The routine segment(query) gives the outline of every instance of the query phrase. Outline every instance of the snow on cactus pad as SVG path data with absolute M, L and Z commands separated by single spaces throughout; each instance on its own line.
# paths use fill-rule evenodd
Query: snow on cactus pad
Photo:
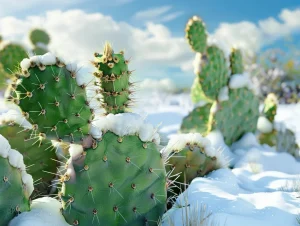
M 155 128 L 150 124 L 145 123 L 143 119 L 139 115 L 131 113 L 123 113 L 115 115 L 111 114 L 104 116 L 98 116 L 93 122 L 93 126 L 90 133 L 93 137 L 92 147 L 83 149 L 81 145 L 71 144 L 70 153 L 71 157 L 66 165 L 67 170 L 66 174 L 62 177 L 62 189 L 60 193 L 63 209 L 63 214 L 67 222 L 74 225 L 89 225 L 96 224 L 125 226 L 142 225 L 146 222 L 150 225 L 156 225 L 156 221 L 161 217 L 165 209 L 166 198 L 166 174 L 164 166 L 164 160 L 157 146 L 159 143 L 159 136 Z
M 196 211 L 199 215 L 201 205 L 206 205 L 208 211 L 214 214 L 210 217 L 221 225 L 240 226 L 271 226 L 296 225 L 296 218 L 299 213 L 299 205 L 298 192 L 295 192 L 293 186 L 299 179 L 300 165 L 292 156 L 286 153 L 277 153 L 272 149 L 267 146 L 261 146 L 256 144 L 252 146 L 244 142 L 239 145 L 235 145 L 241 157 L 233 170 L 225 169 L 220 169 L 211 173 L 205 178 L 198 178 L 194 179 L 187 190 L 177 198 L 177 204 L 185 205 L 190 204 L 190 211 Z M 185 216 L 185 207 L 169 210 L 165 215 L 163 226 L 169 226 L 168 222 L 171 218 L 176 226 L 181 226 Z

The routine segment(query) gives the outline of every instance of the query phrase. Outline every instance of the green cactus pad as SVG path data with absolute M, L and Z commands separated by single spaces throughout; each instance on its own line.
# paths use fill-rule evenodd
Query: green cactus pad
M 221 88 L 227 85 L 229 76 L 229 69 L 227 66 L 226 60 L 223 51 L 216 46 L 210 46 L 207 48 L 206 59 L 207 60 L 203 60 L 202 65 L 201 72 L 198 74 L 200 83 L 203 91 L 206 97 L 211 99 L 212 100 L 218 99 L 217 98 L 217 97 Z
M 180 130 L 181 133 L 194 132 L 200 133 L 203 135 L 207 134 L 209 119 L 210 111 L 212 104 L 208 103 L 203 106 L 194 108 L 192 112 L 188 113 L 190 114 L 184 118 L 181 125 Z
M 2 65 L 6 73 L 12 74 L 11 73 L 16 71 L 19 69 L 19 65 L 22 60 L 27 57 L 27 53 L 25 49 L 20 45 L 16 44 L 7 44 L 9 45 L 5 45 L 0 51 L 0 62 Z
M 30 209 L 30 202 L 29 197 L 32 193 L 24 180 L 31 176 L 26 174 L 25 169 L 18 168 L 12 165 L 10 160 L 11 156 L 9 155 L 3 158 L 3 150 L 0 150 L 0 179 L 1 177 L 0 184 L 0 215 L 1 225 L 8 225 L 11 219 L 12 219 L 16 216 L 22 212 L 29 211 Z M 1 149 L 6 148 L 2 142 L 3 138 L 1 135 Z M 30 181 L 31 185 L 32 187 L 32 181 Z M 13 150 L 8 151 L 12 152 Z
M 271 122 L 275 122 L 274 121 L 276 115 L 277 109 L 277 103 L 278 101 L 276 95 L 272 93 L 270 93 L 265 100 L 264 103 L 263 113 L 266 118 Z
M 202 53 L 205 52 L 207 45 L 207 35 L 205 26 L 204 22 L 199 18 L 200 17 L 194 16 L 188 22 L 186 26 L 185 33 L 186 31 L 186 37 L 187 39 L 189 44 L 193 50 L 193 51 Z
M 26 130 L 18 124 L 11 122 L 3 123 L 0 126 L 0 132 L 10 143 L 12 148 L 20 152 L 23 156 L 25 165 L 28 166 L 27 172 L 32 175 L 34 181 L 36 181 L 35 189 L 32 196 L 36 198 L 41 195 L 47 195 L 51 189 L 51 182 L 54 178 L 57 171 L 57 166 L 55 149 L 52 145 L 51 141 L 47 139 L 35 138 L 34 134 L 30 130 Z
M 125 112 L 125 110 L 129 105 L 130 101 L 130 97 L 129 97 L 131 93 L 130 88 L 130 84 L 129 79 L 132 72 L 128 70 L 128 66 L 129 61 L 124 59 L 124 54 L 122 51 L 118 54 L 114 53 L 111 46 L 107 43 L 104 48 L 103 54 L 95 53 L 95 66 L 99 70 L 93 74 L 101 80 L 100 86 L 100 90 L 99 90 L 103 97 L 102 103 L 102 107 L 105 108 L 106 112 L 116 114 Z
M 100 224 L 114 226 L 126 226 L 157 225 L 157 221 L 162 215 L 165 209 L 166 195 L 166 177 L 163 160 L 155 144 L 151 142 L 144 143 L 136 135 L 120 137 L 111 132 L 106 132 L 101 140 L 94 143 L 93 149 L 89 149 L 82 153 L 81 158 L 69 162 L 69 168 L 74 170 L 68 170 L 64 178 L 61 194 L 62 194 L 63 214 L 66 220 L 69 224 L 87 226 Z
M 170 178 L 171 178 L 176 176 L 175 184 L 177 182 L 177 187 L 173 188 L 173 192 L 180 193 L 184 191 L 188 184 L 190 184 L 193 179 L 207 175 L 211 171 L 218 169 L 222 167 L 226 167 L 227 163 L 221 153 L 213 148 L 210 143 L 209 140 L 203 137 L 198 133 L 189 133 L 187 134 L 180 134 L 173 137 L 170 140 L 164 151 L 171 154 L 169 154 L 169 160 L 166 166 L 166 171 L 171 172 Z M 180 175 L 178 177 L 175 175 Z
M 86 100 L 85 88 L 86 84 L 77 85 L 77 76 L 76 71 L 72 69 L 69 65 L 66 66 L 56 58 L 50 54 L 46 54 L 40 57 L 35 57 L 22 62 L 23 65 L 31 64 L 28 69 L 24 66 L 23 71 L 23 76 L 20 77 L 20 83 L 16 86 L 15 98 L 17 98 L 24 115 L 34 126 L 39 132 L 51 139 L 55 139 L 59 141 L 74 142 L 81 142 L 85 135 L 89 134 L 89 123 L 90 125 L 93 110 L 88 107 L 89 103 Z M 49 65 L 43 64 L 43 58 L 48 58 L 49 56 L 53 62 Z
M 50 38 L 46 31 L 45 31 L 41 29 L 35 29 L 30 32 L 29 37 L 32 43 L 35 45 L 38 43 L 42 43 L 46 45 L 50 43 Z
M 212 108 L 215 109 L 215 113 L 211 115 L 210 122 L 211 127 L 209 131 L 216 129 L 218 129 L 222 132 L 226 144 L 230 145 L 234 142 L 238 140 L 244 133 L 251 132 L 255 132 L 259 115 L 259 110 L 258 112 L 259 105 L 259 101 L 257 97 L 252 93 L 252 91 L 246 88 L 241 88 L 237 89 L 230 89 L 229 94 L 229 100 L 217 103 L 216 101 Z
M 244 72 L 244 68 L 242 54 L 241 50 L 236 49 L 232 49 L 230 56 L 230 64 L 231 74 L 242 74 Z

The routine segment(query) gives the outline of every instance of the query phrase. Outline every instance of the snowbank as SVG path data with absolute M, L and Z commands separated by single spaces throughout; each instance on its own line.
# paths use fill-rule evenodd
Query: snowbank
M 33 200 L 30 212 L 24 212 L 18 216 L 13 219 L 9 224 L 8 226 L 62 226 L 68 226 L 70 225 L 66 223 L 64 218 L 60 212 L 61 204 L 60 202 L 55 199 L 48 197 L 45 197 L 34 200 Z

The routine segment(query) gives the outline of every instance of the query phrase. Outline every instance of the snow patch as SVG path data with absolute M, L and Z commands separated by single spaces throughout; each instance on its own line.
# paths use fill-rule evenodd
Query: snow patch
M 194 103 L 194 108 L 201 107 L 206 106 L 204 105 L 208 104 L 208 102 L 204 100 L 202 100 L 200 101 L 195 104 Z
M 13 109 L 11 109 L 7 111 L 7 112 L 0 115 L 0 124 L 14 122 L 27 129 L 32 129 L 32 125 L 27 121 L 20 111 Z
M 241 139 L 233 143 L 231 147 L 232 150 L 241 149 L 248 149 L 252 147 L 256 147 L 260 146 L 259 141 L 258 143 L 257 139 L 253 133 L 247 133 L 243 135 Z
M 53 54 L 49 52 L 45 54 L 40 57 L 40 62 L 45 65 L 55 65 L 56 63 L 56 56 Z
M 8 226 L 42 226 L 40 225 L 47 226 L 70 226 L 65 220 L 60 211 L 61 205 L 61 203 L 57 200 L 53 198 L 47 197 L 37 199 L 33 200 L 31 207 L 31 211 L 22 213 L 11 221 Z
M 132 113 L 123 113 L 121 114 L 109 114 L 106 116 L 97 116 L 93 121 L 92 126 L 90 130 L 90 134 L 95 138 L 99 139 L 102 135 L 102 132 L 110 131 L 121 137 L 128 135 L 133 135 L 138 134 L 140 139 L 144 142 L 153 142 L 159 146 L 160 141 L 158 133 L 156 128 L 149 124 L 144 122 L 144 119 L 140 115 Z
M 264 116 L 260 116 L 258 119 L 257 128 L 260 132 L 264 133 L 268 133 L 272 132 L 273 128 L 273 124 L 265 117 Z
M 201 73 L 202 56 L 202 54 L 197 52 L 195 56 L 195 58 L 193 62 L 194 70 L 194 72 L 196 75 Z
M 179 152 L 187 146 L 187 143 L 193 144 L 197 144 L 198 146 L 203 147 L 206 154 L 207 155 L 211 157 L 216 157 L 217 159 L 217 165 L 220 167 L 227 167 L 228 163 L 227 157 L 226 159 L 225 157 L 220 150 L 221 149 L 216 149 L 212 146 L 210 141 L 199 133 L 188 133 L 186 134 L 177 134 L 172 136 L 169 141 L 166 147 L 164 148 L 163 148 L 162 152 L 165 156 L 169 156 L 173 151 L 175 152 Z
M 228 86 L 225 86 L 221 88 L 218 95 L 218 101 L 220 101 L 220 102 L 229 100 L 229 91 Z
M 224 140 L 223 134 L 218 130 L 214 130 L 210 132 L 206 137 L 211 143 L 211 144 L 214 148 L 219 150 L 221 151 L 223 156 L 225 157 L 228 162 L 229 165 L 231 166 L 236 163 L 235 162 L 236 157 L 234 153 L 232 153 L 230 149 L 226 144 Z
M 4 157 L 2 158 L 7 158 L 9 154 L 9 152 L 11 149 L 11 147 L 7 139 L 5 139 L 0 133 L 0 147 L 1 145 L 0 152 L 0 156 Z
M 245 87 L 251 89 L 253 89 L 253 85 L 247 72 L 242 74 L 235 74 L 231 76 L 229 83 L 229 88 L 234 89 L 242 88 Z
M 70 144 L 69 151 L 70 155 L 72 158 L 73 159 L 74 159 L 80 155 L 83 151 L 83 149 L 82 145 L 76 144 Z

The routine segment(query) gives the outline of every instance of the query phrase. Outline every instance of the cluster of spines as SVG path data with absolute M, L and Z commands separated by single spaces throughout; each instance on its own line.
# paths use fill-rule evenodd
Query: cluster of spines
M 50 134 L 49 139 L 56 139 L 60 142 L 64 141 L 73 142 L 83 141 L 84 137 L 88 134 L 88 126 L 92 123 L 93 109 L 89 107 L 89 101 L 86 100 L 85 95 L 86 83 L 78 84 L 77 81 L 77 70 L 73 68 L 73 65 L 66 65 L 62 60 L 48 53 L 42 56 L 34 56 L 29 59 L 25 59 L 21 62 L 22 72 L 17 78 L 16 81 L 11 84 L 8 99 L 21 107 L 23 116 L 32 122 L 34 131 L 42 137 L 46 137 Z M 41 95 L 46 95 L 44 99 L 38 99 L 42 97 L 36 96 L 35 98 L 39 100 L 34 110 L 28 104 L 32 105 L 31 100 L 35 95 Z M 58 113 L 56 120 L 51 114 L 47 116 L 48 110 Z M 65 90 L 55 90 L 55 86 L 66 86 L 68 92 Z M 72 124 L 71 120 L 81 121 L 78 125 Z M 41 116 L 49 120 L 39 121 Z M 74 110 L 74 112 L 62 112 L 65 111 L 69 111 L 68 108 Z M 66 132 L 59 129 L 59 127 L 66 128 Z M 65 114 L 64 118 L 59 118 L 61 114 Z M 46 75 L 40 75 L 40 73 L 47 73 L 48 77 Z M 62 98 L 61 100 L 56 97 L 55 94 Z M 82 119 L 82 113 L 86 116 Z M 41 104 L 48 100 L 48 103 Z M 52 121 L 48 118 L 52 116 Z M 53 73 L 56 69 L 57 74 Z M 31 69 L 34 74 L 31 75 Z M 49 91 L 49 95 L 45 94 Z M 85 122 L 84 118 L 88 118 Z M 50 88 L 47 90 L 48 85 Z M 74 101 L 79 103 L 72 102 Z

